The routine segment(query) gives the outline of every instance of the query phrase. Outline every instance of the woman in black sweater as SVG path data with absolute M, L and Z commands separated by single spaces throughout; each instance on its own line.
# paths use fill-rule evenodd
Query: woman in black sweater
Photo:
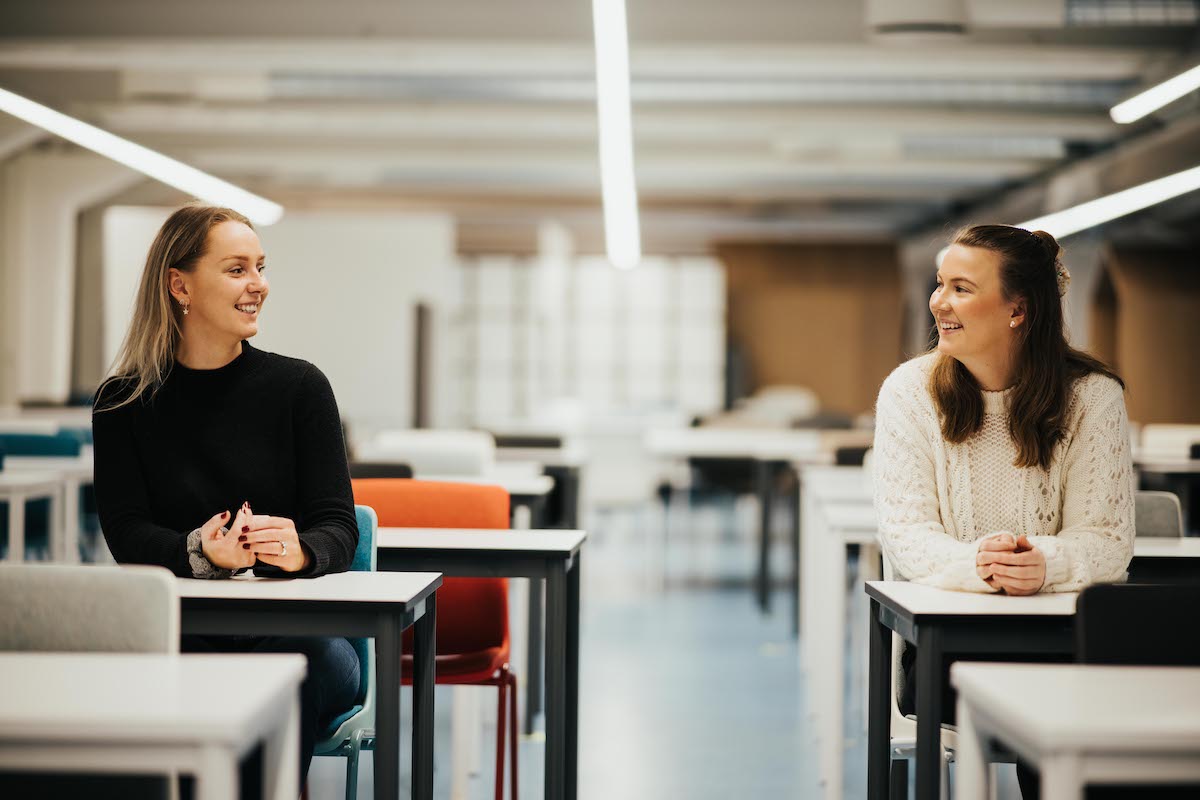
M 195 205 L 177 210 L 163 225 L 149 250 L 131 324 L 113 377 L 100 386 L 94 407 L 95 489 L 101 525 L 110 550 L 120 563 L 162 565 L 181 577 L 226 578 L 247 567 L 262 577 L 313 577 L 346 570 L 352 562 L 358 533 L 338 411 L 328 379 L 310 363 L 253 349 L 246 340 L 254 336 L 269 289 L 261 245 L 247 218 L 229 209 Z M 182 650 L 209 652 L 298 652 L 308 656 L 309 670 L 301 695 L 301 786 L 306 778 L 319 726 L 350 708 L 358 691 L 359 664 L 346 639 L 224 636 L 184 636 Z M 241 690 L 254 692 L 253 676 L 246 676 Z

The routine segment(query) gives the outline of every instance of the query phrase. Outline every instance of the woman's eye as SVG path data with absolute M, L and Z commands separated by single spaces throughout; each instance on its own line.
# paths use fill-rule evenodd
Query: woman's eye
M 230 270 L 231 274 L 235 274 L 239 273 L 243 271 L 243 267 L 236 267 Z
M 965 293 L 968 291 L 964 288 L 966 287 L 959 286 L 955 288 L 957 292 Z

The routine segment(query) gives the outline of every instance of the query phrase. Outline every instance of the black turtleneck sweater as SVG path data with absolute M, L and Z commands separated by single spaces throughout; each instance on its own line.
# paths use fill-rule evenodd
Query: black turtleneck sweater
M 192 575 L 186 551 L 186 535 L 224 510 L 235 516 L 243 501 L 248 501 L 254 513 L 291 518 L 312 561 L 309 569 L 294 576 L 312 577 L 346 570 L 352 562 L 358 534 L 340 420 L 333 392 L 326 377 L 309 362 L 256 350 L 244 341 L 242 353 L 226 366 L 211 370 L 193 370 L 176 363 L 159 390 L 114 410 L 103 410 L 128 395 L 129 381 L 110 378 L 99 390 L 93 412 L 96 498 L 102 530 L 117 562 L 161 565 L 186 578 Z M 288 576 L 277 568 L 259 561 L 254 570 L 257 575 Z

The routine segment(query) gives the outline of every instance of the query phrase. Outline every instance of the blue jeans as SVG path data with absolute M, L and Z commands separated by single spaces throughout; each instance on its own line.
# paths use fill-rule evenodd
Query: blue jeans
M 356 652 L 347 640 L 342 638 L 292 637 L 252 637 L 198 636 L 182 636 L 181 651 L 196 653 L 298 653 L 306 656 L 308 663 L 307 676 L 301 685 L 300 756 L 300 786 L 304 786 L 316 742 L 316 737 L 330 721 L 352 708 L 359 693 L 360 664 Z M 243 797 L 261 797 L 261 755 L 256 748 L 255 753 L 242 764 Z

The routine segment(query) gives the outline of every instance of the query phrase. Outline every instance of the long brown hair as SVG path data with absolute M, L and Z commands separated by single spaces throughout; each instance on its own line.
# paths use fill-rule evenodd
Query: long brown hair
M 1018 345 L 1009 409 L 1009 431 L 1018 453 L 1014 466 L 1049 468 L 1055 446 L 1063 439 L 1071 387 L 1076 380 L 1097 372 L 1125 384 L 1108 365 L 1068 344 L 1065 333 L 1058 277 L 1061 268 L 1061 247 L 1050 233 L 1002 225 L 979 225 L 960 228 L 951 243 L 990 250 L 1000 257 L 1001 291 L 1006 301 L 1024 300 L 1026 322 L 1017 329 Z M 949 442 L 962 443 L 979 431 L 984 421 L 984 405 L 981 387 L 969 370 L 959 361 L 942 353 L 937 359 L 929 378 L 929 387 L 940 416 L 943 437 Z
M 246 217 L 230 208 L 193 204 L 177 210 L 163 223 L 149 248 L 129 328 L 120 350 L 112 376 L 125 382 L 119 397 L 96 411 L 112 410 L 132 402 L 149 391 L 151 398 L 170 373 L 181 336 L 181 310 L 172 301 L 168 286 L 168 275 L 171 267 L 190 273 L 206 250 L 208 234 L 213 227 L 225 221 L 235 221 L 254 228 Z

